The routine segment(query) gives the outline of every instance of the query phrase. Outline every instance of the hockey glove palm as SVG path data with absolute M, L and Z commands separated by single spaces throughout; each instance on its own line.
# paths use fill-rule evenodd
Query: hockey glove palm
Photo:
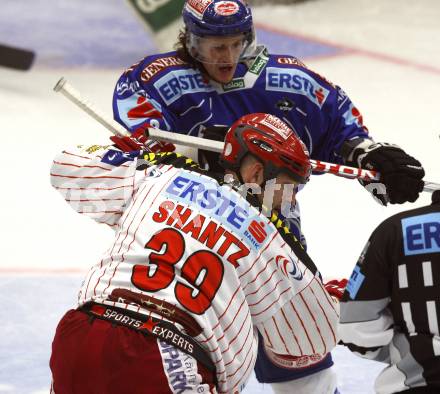
M 389 201 L 392 204 L 400 204 L 408 201 L 412 202 L 416 201 L 420 193 L 423 189 L 424 183 L 422 180 L 425 174 L 424 170 L 420 162 L 406 153 L 399 146 L 385 143 L 373 143 L 357 155 L 356 161 L 359 166 L 363 168 L 377 170 L 381 175 L 380 184 L 362 181 L 361 183 L 385 206 Z

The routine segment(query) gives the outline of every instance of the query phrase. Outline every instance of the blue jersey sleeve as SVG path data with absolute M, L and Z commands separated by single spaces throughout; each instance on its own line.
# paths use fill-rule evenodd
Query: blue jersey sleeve
M 363 122 L 363 117 L 361 113 L 348 96 L 343 89 L 327 80 L 318 74 L 311 72 L 317 78 L 327 85 L 329 92 L 326 102 L 323 106 L 321 111 L 328 119 L 328 124 L 327 137 L 318 157 L 315 159 L 343 164 L 343 159 L 340 154 L 343 142 L 358 138 L 365 138 L 370 139 L 369 133 L 367 128 Z
M 335 104 L 336 105 L 335 110 L 336 114 L 334 123 L 330 133 L 333 136 L 332 143 L 334 147 L 335 159 L 340 159 L 340 153 L 343 143 L 352 139 L 361 138 L 371 139 L 367 128 L 364 124 L 362 114 L 342 89 L 337 86 L 337 96 Z
M 158 94 L 152 83 L 154 76 L 168 67 L 173 62 L 172 57 L 157 59 L 153 57 L 146 57 L 140 62 L 127 69 L 121 76 L 116 85 L 113 96 L 113 109 L 114 119 L 130 131 L 134 132 L 138 127 L 146 125 L 164 130 L 175 131 L 175 115 L 168 110 L 162 99 Z M 167 64 L 164 59 L 169 59 Z
M 277 116 L 291 126 L 291 127 L 307 146 L 312 159 L 343 164 L 340 154 L 344 142 L 356 138 L 369 138 L 367 129 L 364 125 L 361 113 L 342 89 L 307 67 L 297 59 L 288 55 L 271 55 L 267 64 L 253 88 L 247 91 L 243 90 L 242 95 L 248 106 L 258 108 L 260 112 L 268 112 Z M 255 100 L 249 93 L 257 90 L 259 94 Z

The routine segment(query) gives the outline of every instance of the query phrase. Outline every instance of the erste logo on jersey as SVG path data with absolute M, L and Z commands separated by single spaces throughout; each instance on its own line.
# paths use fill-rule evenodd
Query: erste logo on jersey
M 278 118 L 272 115 L 269 114 L 260 122 L 265 125 L 280 135 L 281 135 L 284 140 L 285 140 L 292 134 L 292 130 L 283 122 Z
M 198 92 L 209 92 L 215 89 L 204 81 L 202 75 L 197 70 L 176 70 L 167 74 L 154 83 L 154 87 L 155 87 L 166 104 L 169 105 L 173 103 L 183 95 Z
M 175 177 L 165 191 L 165 195 L 170 199 L 175 200 L 189 206 L 196 206 L 200 212 L 220 222 L 234 234 L 243 240 L 254 250 L 258 250 L 268 240 L 270 235 L 274 230 L 268 219 L 258 215 L 257 211 L 247 203 L 247 201 L 237 194 L 232 192 L 228 186 L 219 186 L 214 180 L 189 173 L 182 174 Z
M 220 2 L 215 4 L 214 10 L 216 14 L 220 15 L 221 16 L 230 16 L 236 14 L 239 10 L 239 6 L 236 2 L 230 1 L 222 1 Z
M 404 251 L 405 255 L 412 255 L 432 253 L 440 253 L 440 213 L 432 213 L 403 219 L 401 220 L 404 245 Z
M 359 127 L 363 127 L 363 119 L 361 114 L 359 110 L 352 104 L 351 103 L 349 108 L 343 115 L 346 125 L 350 125 L 354 124 Z
M 299 268 L 297 264 L 292 258 L 293 257 L 288 258 L 284 256 L 280 255 L 278 255 L 275 260 L 275 262 L 286 278 L 290 278 L 291 277 L 296 280 L 302 280 L 303 276 L 303 275 Z
M 202 19 L 204 13 L 208 7 L 214 1 L 210 0 L 188 0 L 185 6 L 188 12 L 189 12 L 195 16 L 199 19 Z
M 309 100 L 321 108 L 325 102 L 330 92 L 330 91 L 323 86 L 308 74 L 298 69 L 293 69 L 273 67 L 268 67 L 266 75 L 266 89 L 272 91 L 289 92 L 306 96 Z
M 179 66 L 185 64 L 185 62 L 175 56 L 159 58 L 153 61 L 144 67 L 141 73 L 141 80 L 146 83 L 152 78 L 159 73 L 173 66 Z

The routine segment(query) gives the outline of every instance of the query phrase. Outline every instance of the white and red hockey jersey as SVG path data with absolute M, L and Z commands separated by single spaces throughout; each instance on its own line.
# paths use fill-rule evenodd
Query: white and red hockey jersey
M 208 352 L 216 367 L 219 392 L 240 391 L 252 372 L 257 353 L 257 328 L 267 344 L 274 353 L 297 356 L 329 353 L 337 342 L 338 311 L 319 278 L 311 261 L 275 215 L 268 217 L 255 204 L 232 187 L 205 173 L 191 160 L 174 153 L 133 155 L 95 145 L 88 148 L 79 147 L 62 152 L 55 158 L 51 171 L 51 182 L 75 210 L 115 228 L 115 240 L 100 262 L 90 269 L 79 294 L 79 305 L 91 301 L 129 309 L 140 313 L 151 314 L 141 306 L 112 296 L 115 291 L 122 289 L 168 302 L 192 316 L 204 330 L 194 338 Z

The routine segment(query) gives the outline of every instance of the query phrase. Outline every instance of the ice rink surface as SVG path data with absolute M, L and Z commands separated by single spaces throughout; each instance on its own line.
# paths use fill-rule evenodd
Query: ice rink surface
M 37 62 L 27 74 L 0 68 L 1 174 L 3 187 L 0 195 L 2 222 L 0 253 L 0 393 L 47 393 L 50 382 L 49 359 L 51 341 L 57 322 L 65 311 L 75 305 L 77 291 L 87 268 L 96 262 L 111 240 L 112 231 L 76 214 L 49 185 L 49 168 L 55 153 L 70 145 L 107 142 L 108 133 L 105 129 L 51 89 L 62 75 L 102 109 L 111 115 L 111 98 L 114 85 L 122 69 L 156 50 L 156 44 L 125 3 L 117 0 L 33 1 L 2 0 L 0 14 L 0 43 L 33 48 L 37 51 Z M 297 5 L 257 7 L 254 11 L 260 41 L 266 43 L 273 52 L 297 55 L 310 67 L 343 88 L 362 112 L 364 120 L 375 140 L 396 143 L 423 162 L 428 180 L 440 183 L 440 3 L 436 0 L 411 1 L 403 0 L 311 0 Z M 430 203 L 430 195 L 425 193 L 416 203 L 381 208 L 355 181 L 325 175 L 314 178 L 298 197 L 302 210 L 302 219 L 310 253 L 325 277 L 348 277 L 371 231 L 385 218 L 397 212 Z M 338 347 L 334 353 L 341 393 L 373 394 L 373 379 L 384 365 L 363 360 Z M 251 380 L 245 393 L 271 393 L 270 387 Z M 172 46 L 171 41 L 159 43 L 160 47 Z

